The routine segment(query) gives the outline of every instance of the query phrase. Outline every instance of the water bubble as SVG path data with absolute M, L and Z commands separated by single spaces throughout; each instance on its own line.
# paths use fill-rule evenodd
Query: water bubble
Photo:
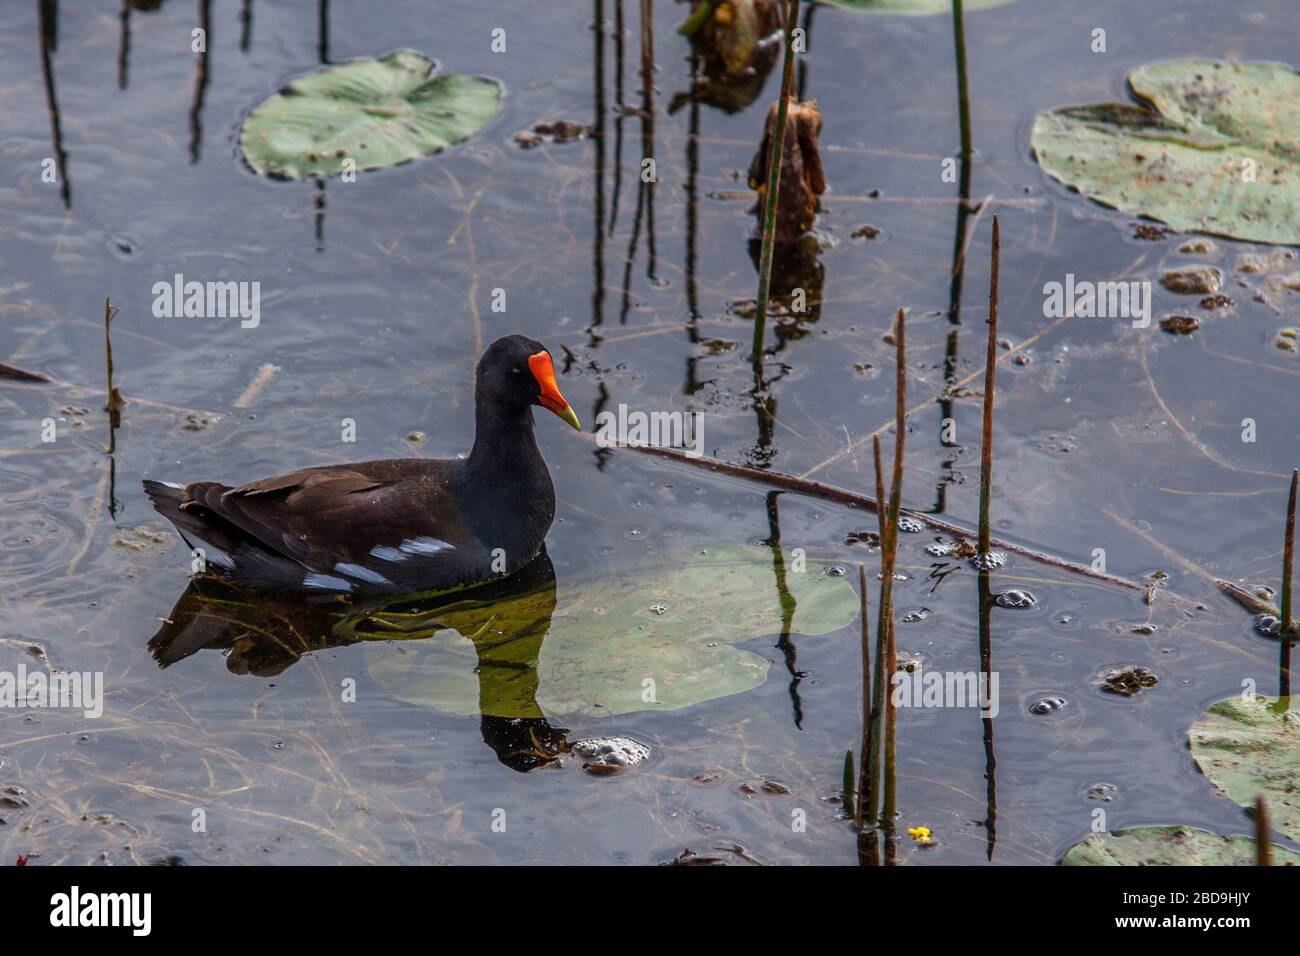
M 1116 799 L 1119 794 L 1119 789 L 1116 785 L 1105 782 L 1097 782 L 1088 786 L 1085 791 L 1085 797 L 1087 800 L 1100 802 L 1110 802 Z
M 995 599 L 997 605 L 1004 608 L 1015 609 L 1031 608 L 1037 605 L 1037 599 L 1027 591 L 1013 589 L 998 594 Z
M 906 533 L 918 533 L 924 531 L 926 527 L 924 523 L 910 516 L 900 516 L 897 525 L 899 531 Z
M 992 551 L 982 554 L 976 554 L 971 560 L 973 566 L 978 570 L 987 571 L 1003 566 L 1006 561 L 1006 556 L 1003 552 Z
M 827 576 L 840 577 L 847 575 L 847 569 L 842 566 L 827 566 L 824 572 Z
M 1255 620 L 1255 630 L 1264 636 L 1275 637 L 1279 636 L 1281 628 L 1281 623 L 1279 618 L 1270 614 L 1261 614 Z
M 663 603 L 655 603 L 648 606 L 649 611 L 657 615 L 663 615 L 668 611 L 669 607 Z
M 1044 696 L 1030 703 L 1028 709 L 1030 713 L 1037 715 L 1043 716 L 1052 714 L 1064 708 L 1066 701 L 1063 697 L 1055 696 Z
M 633 527 L 628 530 L 624 536 L 630 539 L 635 539 L 641 537 L 646 533 L 644 529 Z
M 926 619 L 931 616 L 932 612 L 929 608 L 922 607 L 908 613 L 903 616 L 902 621 L 905 623 L 917 623 Z
M 924 549 L 927 554 L 936 557 L 944 557 L 949 556 L 952 552 L 952 545 L 940 542 L 929 545 Z

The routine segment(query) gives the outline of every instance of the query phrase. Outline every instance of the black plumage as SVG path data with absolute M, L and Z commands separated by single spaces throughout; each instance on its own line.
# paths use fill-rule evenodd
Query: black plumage
M 575 427 L 579 422 L 556 386 L 551 358 L 540 343 L 519 335 L 494 341 L 481 358 L 476 373 L 474 446 L 466 459 L 393 459 L 310 468 L 233 487 L 205 480 L 181 487 L 147 480 L 143 486 L 158 511 L 170 520 L 192 546 L 203 548 L 209 570 L 242 584 L 286 590 L 367 594 L 396 594 L 472 585 L 517 571 L 538 555 L 554 516 L 555 491 L 534 437 L 533 405 L 542 405 Z

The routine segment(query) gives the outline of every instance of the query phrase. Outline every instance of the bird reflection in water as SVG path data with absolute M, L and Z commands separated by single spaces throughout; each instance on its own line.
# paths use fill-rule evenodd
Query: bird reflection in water
M 475 645 L 482 738 L 504 765 L 523 773 L 555 762 L 570 750 L 565 728 L 552 727 L 537 702 L 539 659 L 556 604 L 556 576 L 545 550 L 533 562 L 510 577 L 461 591 L 348 601 L 333 597 L 281 594 L 241 587 L 211 576 L 194 578 L 148 646 L 160 668 L 169 667 L 204 649 L 224 652 L 230 673 L 273 678 L 310 653 L 370 641 L 405 641 L 431 637 L 441 631 L 454 631 Z

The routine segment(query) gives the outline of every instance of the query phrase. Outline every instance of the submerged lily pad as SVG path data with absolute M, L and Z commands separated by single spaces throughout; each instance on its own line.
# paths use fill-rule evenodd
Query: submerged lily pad
M 1292 699 L 1255 696 L 1249 700 L 1233 697 L 1214 704 L 1188 730 L 1191 752 L 1204 774 L 1235 802 L 1244 807 L 1253 808 L 1257 796 L 1266 797 L 1271 825 L 1292 839 L 1300 841 L 1300 715 L 1292 707 Z
M 932 15 L 952 12 L 952 0 L 825 0 L 830 4 L 856 11 L 885 14 L 908 15 Z M 962 10 L 967 11 L 1003 5 L 1013 0 L 965 0 Z
M 674 710 L 753 689 L 766 681 L 768 659 L 734 644 L 782 632 L 783 607 L 769 550 L 729 546 L 701 549 L 677 563 L 631 568 L 599 579 L 526 593 L 493 603 L 466 602 L 438 615 L 439 632 L 426 639 L 367 645 L 366 660 L 371 677 L 397 699 L 454 713 L 517 717 L 553 715 L 612 715 L 651 710 Z M 810 560 L 803 572 L 785 572 L 791 632 L 821 635 L 850 624 L 858 613 L 858 598 L 848 581 Z
M 1203 866 L 1254 865 L 1256 861 L 1255 839 L 1244 836 L 1227 837 L 1182 825 L 1119 830 L 1106 834 L 1093 834 L 1071 847 L 1059 863 L 1065 866 L 1130 866 L 1199 865 Z M 1300 853 L 1272 844 L 1272 865 L 1300 865 Z
M 1197 231 L 1254 241 L 1288 244 L 1300 243 L 1300 76 L 1290 65 L 1262 62 L 1235 64 L 1215 60 L 1187 59 L 1148 64 L 1130 72 L 1127 83 L 1140 105 L 1110 103 L 1064 107 L 1037 114 L 1030 141 L 1039 163 L 1053 177 L 1104 204 L 1128 213 L 1149 216 L 1182 231 Z
M 241 148 L 251 168 L 264 175 L 291 179 L 338 174 L 350 158 L 359 170 L 383 168 L 432 154 L 464 140 L 480 129 L 498 111 L 501 87 L 491 79 L 453 74 L 434 74 L 436 63 L 422 54 L 398 50 L 380 59 L 362 59 L 324 68 L 291 81 L 289 85 L 257 106 L 245 119 L 240 136 Z

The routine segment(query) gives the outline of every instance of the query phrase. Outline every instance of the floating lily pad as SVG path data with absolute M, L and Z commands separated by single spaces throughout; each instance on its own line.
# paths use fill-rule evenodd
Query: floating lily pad
M 1262 62 L 1233 64 L 1218 60 L 1186 59 L 1149 64 L 1131 71 L 1127 80 L 1138 105 L 1110 103 L 1064 107 L 1038 114 L 1030 138 L 1037 160 L 1050 175 L 1095 200 L 1129 214 L 1145 215 L 1183 231 L 1198 231 L 1253 241 L 1288 244 L 1300 243 L 1300 76 L 1290 65 Z
M 244 120 L 239 143 L 251 168 L 264 175 L 290 179 L 338 174 L 348 159 L 355 161 L 357 170 L 379 169 L 429 155 L 463 141 L 481 128 L 498 111 L 501 87 L 491 79 L 453 74 L 435 74 L 435 61 L 413 51 L 396 51 L 380 59 L 362 59 L 324 68 L 291 81 L 283 90 L 258 105 Z
M 1258 796 L 1266 797 L 1271 825 L 1292 839 L 1300 842 L 1300 713 L 1295 712 L 1293 698 L 1274 698 L 1255 696 L 1248 700 L 1235 697 L 1215 703 L 1189 729 L 1191 752 L 1204 774 L 1235 802 L 1252 809 Z
M 595 580 L 523 594 L 492 603 L 466 603 L 439 613 L 438 626 L 445 628 L 427 639 L 369 644 L 365 650 L 369 674 L 389 693 L 402 700 L 454 713 L 517 717 L 552 715 L 612 715 L 651 710 L 674 710 L 753 689 L 766 681 L 768 660 L 735 644 L 781 632 L 784 614 L 769 550 L 729 546 L 699 550 L 676 563 L 632 568 Z M 792 602 L 791 632 L 820 635 L 850 624 L 858 613 L 858 599 L 847 579 L 810 560 L 802 573 L 787 568 L 785 579 Z
M 825 0 L 830 4 L 855 11 L 884 14 L 909 15 L 932 15 L 952 12 L 952 0 Z M 1013 0 L 964 0 L 963 11 L 969 11 L 1004 5 Z
M 1093 834 L 1071 847 L 1059 863 L 1065 866 L 1151 866 L 1196 865 L 1204 866 L 1256 865 L 1255 840 L 1245 836 L 1227 837 L 1182 825 L 1117 830 L 1108 834 Z M 1300 865 L 1300 853 L 1273 844 L 1272 849 L 1273 865 Z

